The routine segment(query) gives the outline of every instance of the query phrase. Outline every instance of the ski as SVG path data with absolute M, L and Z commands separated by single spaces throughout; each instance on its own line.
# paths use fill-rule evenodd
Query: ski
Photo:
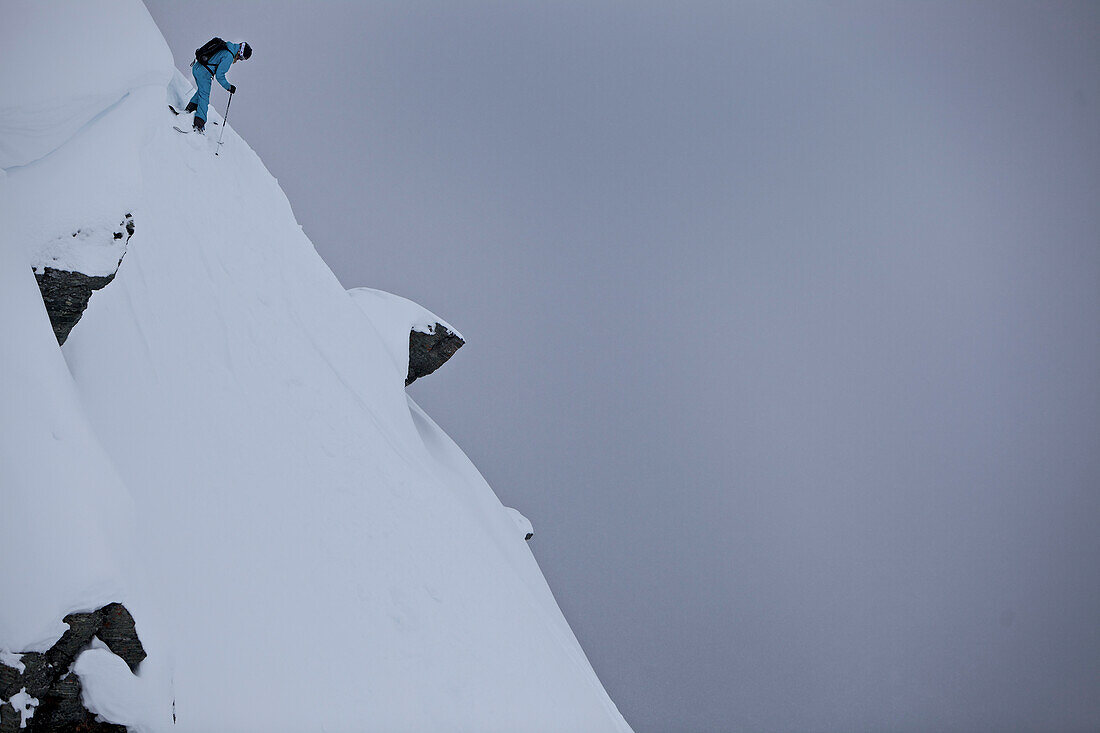
M 189 113 L 182 112 L 176 109 L 171 105 L 169 103 L 168 108 L 174 115 L 179 116 L 183 114 L 191 114 Z M 208 120 L 207 124 L 218 125 L 220 124 L 216 121 Z

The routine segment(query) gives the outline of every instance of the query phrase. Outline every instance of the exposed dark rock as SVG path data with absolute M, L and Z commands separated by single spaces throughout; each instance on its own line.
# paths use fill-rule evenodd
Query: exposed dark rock
M 17 669 L 0 663 L 0 700 L 7 700 L 21 689 L 20 681 L 21 675 Z
M 43 272 L 35 274 L 58 344 L 63 345 L 72 329 L 80 319 L 87 305 L 93 291 L 103 288 L 113 280 L 114 275 L 99 277 L 45 267 Z
M 102 622 L 97 635 L 113 653 L 123 659 L 129 666 L 132 671 L 136 671 L 137 666 L 145 659 L 147 655 L 137 634 L 133 617 L 125 607 L 118 603 L 112 603 L 99 610 Z
M 71 671 L 72 664 L 81 653 L 90 647 L 94 636 L 98 637 L 114 653 L 124 660 L 133 672 L 146 655 L 136 631 L 133 617 L 125 607 L 115 602 L 95 611 L 69 614 L 62 620 L 70 627 L 46 653 L 32 652 L 23 653 L 20 660 L 25 671 L 0 663 L 0 700 L 6 701 L 23 689 L 39 701 L 32 717 L 28 718 L 24 733 L 39 733 L 58 731 L 69 733 L 126 733 L 126 727 L 101 720 L 83 707 L 80 677 Z M 19 730 L 21 715 L 11 704 L 0 705 L 0 733 Z M 13 729 L 11 721 L 13 714 L 15 722 Z
M 67 670 L 74 661 L 79 653 L 90 645 L 92 639 L 97 633 L 102 623 L 101 615 L 99 611 L 94 612 L 69 614 L 62 620 L 70 627 L 46 654 L 49 664 L 60 670 Z
M 465 343 L 463 339 L 442 324 L 436 323 L 431 334 L 418 331 L 410 331 L 409 366 L 405 384 L 409 385 L 418 378 L 431 374 L 441 366 Z
M 20 713 L 10 703 L 4 702 L 0 707 L 0 733 L 15 733 L 19 731 L 22 717 Z
M 19 687 L 24 687 L 31 696 L 36 698 L 45 693 L 56 677 L 53 666 L 49 663 L 45 654 L 37 652 L 23 653 L 21 661 L 26 669 L 20 678 Z
M 81 686 L 78 676 L 74 674 L 69 674 L 54 683 L 48 691 L 41 696 L 33 717 L 28 723 L 28 728 L 33 727 L 34 731 L 70 730 L 91 714 L 83 706 L 81 698 Z

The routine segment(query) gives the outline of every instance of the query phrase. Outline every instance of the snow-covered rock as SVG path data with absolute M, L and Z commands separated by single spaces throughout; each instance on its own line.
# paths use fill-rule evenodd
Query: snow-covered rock
M 115 600 L 130 610 L 147 657 L 134 672 L 93 640 L 59 680 L 70 695 L 79 682 L 84 708 L 137 731 L 466 730 L 629 731 L 590 667 L 512 519 L 467 457 L 406 394 L 410 334 L 454 329 L 388 295 L 365 309 L 362 294 L 349 297 L 297 225 L 283 191 L 250 148 L 228 127 L 217 159 L 212 138 L 174 133 L 166 101 L 178 101 L 187 89 L 146 9 L 136 2 L 6 3 L 0 36 L 0 344 L 0 587 L 0 649 L 26 666 L 62 642 L 68 614 L 92 612 Z M 54 336 L 32 268 L 67 235 L 125 212 L 139 222 L 110 286 L 96 292 L 61 351 Z
M 379 290 L 362 287 L 348 291 L 354 301 L 368 318 L 383 340 L 407 386 L 418 378 L 431 374 L 446 362 L 465 342 L 461 334 L 449 324 L 421 306 L 405 298 Z
M 529 540 L 533 538 L 534 534 L 533 528 L 531 522 L 524 515 L 514 508 L 508 507 L 505 508 L 520 534 L 525 540 Z
M 58 343 L 62 345 L 84 312 L 93 292 L 107 286 L 112 281 L 125 254 L 125 249 L 135 229 L 132 216 L 127 213 L 117 225 L 85 226 L 68 235 L 63 235 L 37 248 L 31 255 L 32 267 Z
M 96 722 L 97 711 L 86 706 L 83 681 L 86 674 L 97 687 L 103 686 L 95 671 L 89 672 L 74 663 L 93 650 L 112 659 L 126 671 L 126 676 L 131 678 L 146 654 L 136 632 L 134 620 L 122 604 L 113 603 L 94 611 L 69 614 L 63 620 L 68 628 L 46 653 L 0 654 L 0 731 L 6 732 L 15 728 L 46 731 L 75 729 L 93 733 L 124 732 L 116 725 Z M 121 721 L 108 716 L 108 720 Z
M 31 248 L 31 263 L 36 275 L 47 269 L 80 273 L 88 276 L 99 277 L 114 276 L 125 254 L 127 245 L 136 228 L 132 215 L 127 213 L 111 219 L 85 224 L 70 233 L 66 232 Z

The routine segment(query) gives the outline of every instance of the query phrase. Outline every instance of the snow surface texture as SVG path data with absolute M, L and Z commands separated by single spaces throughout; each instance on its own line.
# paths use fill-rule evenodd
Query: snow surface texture
M 218 158 L 213 137 L 177 134 L 166 103 L 183 103 L 191 91 L 144 7 L 133 1 L 65 4 L 6 3 L 0 34 L 0 215 L 0 519 L 0 582 L 7 591 L 0 603 L 0 649 L 10 653 L 46 649 L 62 635 L 64 614 L 121 601 L 132 612 L 149 657 L 135 674 L 102 647 L 85 651 L 75 663 L 88 709 L 140 731 L 629 731 L 588 664 L 514 522 L 469 459 L 403 391 L 409 327 L 426 324 L 416 306 L 393 296 L 348 296 L 297 225 L 283 192 L 250 148 L 228 127 Z M 139 223 L 114 282 L 96 294 L 61 352 L 55 342 L 31 267 L 76 230 L 98 231 L 125 211 Z M 78 263 L 83 254 L 68 250 L 59 255 Z

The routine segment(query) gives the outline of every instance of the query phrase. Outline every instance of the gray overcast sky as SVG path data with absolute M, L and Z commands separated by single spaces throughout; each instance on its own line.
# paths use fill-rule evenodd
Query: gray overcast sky
M 183 70 L 196 47 L 213 35 L 251 40 L 256 55 L 228 75 L 241 88 L 230 120 L 279 178 L 305 231 L 345 285 L 378 287 L 419 301 L 461 329 L 469 342 L 447 367 L 410 390 L 473 459 L 502 498 L 534 520 L 533 550 L 605 686 L 638 732 L 749 730 L 1097 730 L 1100 714 L 1100 3 L 505 2 L 454 0 L 365 3 L 249 3 L 148 1 Z

